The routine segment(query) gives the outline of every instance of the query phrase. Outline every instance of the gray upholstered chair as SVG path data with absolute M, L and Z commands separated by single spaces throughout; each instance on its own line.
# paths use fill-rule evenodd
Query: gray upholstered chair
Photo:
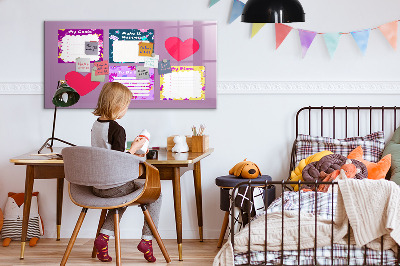
M 136 156 L 118 151 L 109 150 L 102 148 L 74 146 L 62 149 L 62 154 L 64 162 L 65 179 L 69 182 L 69 192 L 70 198 L 74 204 L 83 208 L 71 237 L 62 260 L 61 265 L 65 265 L 69 256 L 88 209 L 102 209 L 96 236 L 97 237 L 102 226 L 108 209 L 115 209 L 126 206 L 135 204 L 140 206 L 156 240 L 168 264 L 171 261 L 163 243 L 151 217 L 144 204 L 154 202 L 160 196 L 161 188 L 159 173 L 157 169 L 140 158 Z M 146 177 L 141 181 L 145 182 L 144 187 L 126 196 L 114 198 L 103 198 L 95 196 L 91 190 L 91 186 L 111 185 L 115 185 L 132 179 L 132 176 L 137 176 Z M 114 218 L 115 238 L 116 265 L 121 265 L 121 260 L 119 217 L 117 209 Z M 91 257 L 95 257 L 96 251 L 94 247 Z

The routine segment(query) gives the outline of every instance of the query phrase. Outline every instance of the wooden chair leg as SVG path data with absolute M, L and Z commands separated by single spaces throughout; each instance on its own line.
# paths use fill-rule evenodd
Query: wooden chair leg
M 167 263 L 170 263 L 171 261 L 171 260 L 167 251 L 164 245 L 156 227 L 152 219 L 150 214 L 145 205 L 140 205 L 144 214 L 145 219 L 151 230 L 153 235 L 155 238 L 164 257 Z
M 221 229 L 219 240 L 217 246 L 217 248 L 221 248 L 223 240 L 224 240 L 224 238 L 228 224 L 229 220 L 229 211 L 226 211 L 225 214 L 223 222 Z
M 107 209 L 102 209 L 101 215 L 99 221 L 98 227 L 96 235 L 96 236 L 95 240 L 97 238 L 103 225 L 105 221 L 105 218 L 107 213 Z M 97 251 L 94 245 L 93 244 L 92 257 L 92 258 L 96 258 L 97 252 Z
M 116 265 L 119 266 L 121 265 L 121 254 L 120 239 L 120 235 L 119 218 L 119 214 L 118 209 L 115 209 L 114 220 L 114 225 L 115 243 L 116 261 Z
M 61 262 L 60 265 L 63 266 L 65 265 L 71 252 L 73 246 L 78 234 L 84 219 L 87 212 L 87 208 L 82 208 L 82 210 L 77 222 L 74 230 L 71 237 L 65 252 Z

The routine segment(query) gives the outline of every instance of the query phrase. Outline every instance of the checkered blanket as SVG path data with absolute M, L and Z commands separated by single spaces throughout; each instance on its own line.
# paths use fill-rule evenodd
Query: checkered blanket
M 381 252 L 362 247 L 358 247 L 354 245 L 350 245 L 350 255 L 348 252 L 348 245 L 333 244 L 333 248 L 329 246 L 316 249 L 316 253 L 317 265 L 347 265 L 349 257 L 349 265 L 364 265 L 365 262 L 368 265 L 380 265 L 382 258 L 384 265 L 395 265 L 396 259 L 394 252 L 390 250 L 385 250 L 381 256 Z M 285 211 L 298 211 L 315 214 L 320 217 L 331 220 L 333 215 L 335 215 L 336 201 L 336 194 L 319 192 L 316 194 L 312 192 L 285 192 L 283 196 L 275 200 L 269 207 L 266 214 L 268 214 L 282 211 L 282 206 Z M 283 256 L 283 265 L 298 265 L 298 259 L 300 259 L 300 265 L 314 265 L 314 249 L 302 249 L 299 256 L 297 250 L 284 251 Z M 261 251 L 250 252 L 250 265 L 265 264 L 265 254 L 267 258 L 266 265 L 280 265 L 282 256 L 281 251 L 267 251 L 266 253 Z M 248 253 L 235 254 L 235 265 L 241 265 L 248 264 Z M 265 213 L 256 216 L 253 220 L 265 214 Z M 333 263 L 332 260 L 332 250 L 333 252 Z

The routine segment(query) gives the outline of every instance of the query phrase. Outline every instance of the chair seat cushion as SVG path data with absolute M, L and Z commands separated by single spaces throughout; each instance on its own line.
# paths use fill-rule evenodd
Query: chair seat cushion
M 73 200 L 79 205 L 90 207 L 99 208 L 112 207 L 120 205 L 131 201 L 137 197 L 143 190 L 144 186 L 137 190 L 127 195 L 121 197 L 109 198 L 104 198 L 96 196 L 92 192 L 92 187 L 88 186 L 79 185 L 70 183 L 70 194 Z M 135 182 L 140 182 L 144 183 L 146 180 L 135 180 Z

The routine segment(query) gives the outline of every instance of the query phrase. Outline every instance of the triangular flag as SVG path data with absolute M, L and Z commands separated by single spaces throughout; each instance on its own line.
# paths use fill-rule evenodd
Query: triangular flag
M 365 54 L 368 44 L 369 37 L 370 33 L 370 29 L 366 29 L 366 30 L 351 32 L 351 33 L 353 37 L 360 49 L 363 55 Z
M 210 0 L 209 7 L 213 6 L 215 4 L 221 0 Z
M 331 57 L 332 58 L 337 48 L 339 41 L 340 38 L 342 34 L 338 33 L 325 33 L 323 35 L 328 51 Z
M 251 38 L 253 38 L 258 32 L 266 23 L 252 23 L 252 31 Z
M 231 17 L 230 15 L 229 23 L 231 23 L 241 15 L 245 4 L 242 2 L 238 0 L 234 0 L 231 12 Z
M 317 33 L 317 32 L 310 31 L 299 29 L 300 43 L 301 41 L 302 51 L 302 57 L 304 58 L 307 52 L 315 37 Z
M 292 29 L 293 28 L 284 24 L 279 23 L 275 23 L 276 41 L 276 49 L 278 49 L 278 48 L 290 32 Z
M 398 22 L 397 20 L 389 23 L 387 23 L 378 27 L 383 34 L 389 42 L 395 51 L 397 47 L 397 36 L 398 26 Z

